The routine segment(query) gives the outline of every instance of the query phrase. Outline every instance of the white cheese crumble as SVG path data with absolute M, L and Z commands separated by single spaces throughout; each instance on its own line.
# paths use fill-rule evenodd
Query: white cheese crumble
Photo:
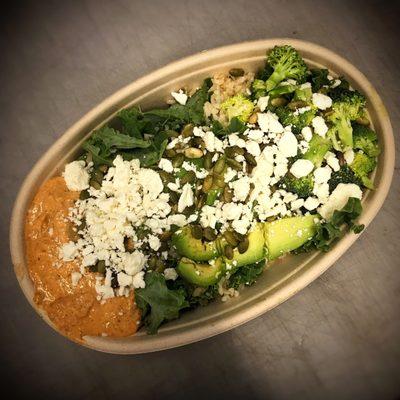
M 328 96 L 321 93 L 313 93 L 312 97 L 312 101 L 314 106 L 321 110 L 325 110 L 331 107 L 332 105 L 332 99 Z
M 71 278 L 72 286 L 75 287 L 78 285 L 80 278 L 81 280 L 82 274 L 79 272 L 74 271 L 74 272 L 71 273 Z
M 166 280 L 176 280 L 178 276 L 178 275 L 175 269 L 173 268 L 166 268 L 163 273 Z
M 161 158 L 159 162 L 158 167 L 162 170 L 163 170 L 168 173 L 172 173 L 174 169 L 171 161 L 167 159 L 163 158 Z
M 321 167 L 317 168 L 314 172 L 314 182 L 318 184 L 320 184 L 328 182 L 331 177 L 332 170 L 331 169 L 329 166 L 324 166 L 326 167 Z
M 297 178 L 305 177 L 306 176 L 311 173 L 314 167 L 314 165 L 311 161 L 304 159 L 297 159 L 292 165 L 290 169 L 290 172 Z
M 354 151 L 351 149 L 349 149 L 344 152 L 343 156 L 345 160 L 348 165 L 352 164 L 352 163 L 354 160 Z
M 286 157 L 293 157 L 297 155 L 297 151 L 298 143 L 296 136 L 291 132 L 289 131 L 285 131 L 278 143 L 278 148 L 282 155 Z
M 86 167 L 86 163 L 81 160 L 79 161 L 74 161 L 66 165 L 63 175 L 67 186 L 69 190 L 74 191 L 79 191 L 86 190 L 89 186 L 90 175 Z
M 269 96 L 262 96 L 264 97 L 260 97 L 257 102 L 257 106 L 258 106 L 261 112 L 264 112 L 268 105 L 269 101 Z
M 258 113 L 258 119 L 257 121 L 260 128 L 263 132 L 281 133 L 285 130 L 284 129 L 282 125 L 279 121 L 279 119 L 277 115 L 269 111 L 266 112 L 268 113 Z
M 304 205 L 304 206 L 307 210 L 311 211 L 315 209 L 319 206 L 320 202 L 317 198 L 313 197 L 309 197 L 305 200 Z
M 312 138 L 312 131 L 310 127 L 306 126 L 301 130 L 301 134 L 303 135 L 304 140 L 307 140 L 305 141 L 310 142 Z
M 340 167 L 339 161 L 335 154 L 331 152 L 328 151 L 325 155 L 325 157 L 324 157 L 327 163 L 332 169 L 332 170 L 336 172 L 339 171 Z
M 360 199 L 362 198 L 362 192 L 359 186 L 355 184 L 346 184 L 340 183 L 334 190 L 329 197 L 326 203 L 320 207 L 318 211 L 324 219 L 329 220 L 332 216 L 335 210 L 339 210 L 343 208 L 346 204 L 349 198 L 352 197 Z
M 312 121 L 312 125 L 314 129 L 315 133 L 323 137 L 325 137 L 327 132 L 328 132 L 328 127 L 326 124 L 324 119 L 320 116 L 315 116 Z
M 185 105 L 188 99 L 188 96 L 184 93 L 182 89 L 180 89 L 179 92 L 171 92 L 171 95 L 179 104 L 184 105 Z
M 184 209 L 193 205 L 194 203 L 194 195 L 193 190 L 190 184 L 186 183 L 183 187 L 181 196 L 180 197 L 178 203 L 178 212 L 181 213 Z

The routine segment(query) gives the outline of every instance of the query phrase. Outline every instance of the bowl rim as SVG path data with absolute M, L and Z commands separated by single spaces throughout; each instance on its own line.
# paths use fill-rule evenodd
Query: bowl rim
M 53 153 L 67 147 L 78 134 L 95 119 L 114 107 L 121 100 L 127 98 L 130 93 L 139 91 L 161 77 L 172 76 L 176 70 L 191 69 L 195 71 L 201 63 L 207 63 L 222 57 L 255 49 L 268 49 L 275 45 L 290 44 L 299 50 L 317 54 L 325 59 L 333 60 L 350 74 L 357 77 L 357 81 L 375 108 L 378 108 L 377 115 L 381 125 L 381 133 L 385 147 L 385 157 L 379 160 L 381 168 L 381 183 L 370 206 L 364 210 L 360 221 L 367 226 L 379 211 L 389 191 L 394 170 L 395 148 L 393 133 L 388 113 L 378 93 L 363 73 L 348 61 L 331 50 L 308 41 L 289 38 L 272 38 L 242 42 L 203 51 L 168 64 L 136 80 L 113 93 L 84 115 L 58 138 L 35 164 L 22 183 L 13 207 L 10 223 L 10 250 L 15 273 L 20 286 L 30 304 L 51 327 L 64 336 L 49 320 L 44 312 L 34 302 L 27 288 L 26 277 L 20 273 L 24 266 L 24 245 L 20 239 L 23 232 L 24 221 L 28 195 L 36 181 L 40 180 Z M 354 243 L 358 236 L 354 235 L 346 235 L 336 244 L 334 249 L 324 255 L 324 262 L 317 262 L 305 272 L 295 274 L 284 283 L 283 287 L 279 287 L 263 299 L 259 299 L 255 304 L 239 313 L 216 320 L 202 326 L 195 326 L 188 330 L 183 327 L 179 332 L 167 338 L 154 336 L 137 346 L 107 339 L 94 341 L 76 342 L 89 348 L 108 353 L 123 354 L 136 354 L 163 350 L 184 345 L 208 338 L 234 328 L 255 318 L 283 302 L 305 287 L 324 272 Z

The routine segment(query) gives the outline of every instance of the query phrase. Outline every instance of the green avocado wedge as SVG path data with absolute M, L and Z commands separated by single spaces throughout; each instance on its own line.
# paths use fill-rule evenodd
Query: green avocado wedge
M 225 264 L 223 260 L 219 258 L 212 260 L 211 264 L 205 263 L 197 263 L 190 259 L 183 257 L 178 264 L 176 269 L 179 275 L 188 282 L 197 286 L 206 287 L 214 284 L 218 282 L 225 270 Z
M 230 261 L 236 269 L 237 268 L 246 265 L 255 263 L 260 261 L 267 257 L 267 251 L 265 246 L 264 231 L 264 224 L 258 223 L 254 229 L 248 234 L 249 245 L 248 249 L 243 253 L 241 255 L 239 251 L 236 247 L 234 251 L 234 256 L 232 261 Z
M 268 259 L 271 260 L 275 259 L 286 253 L 296 249 L 301 246 L 315 235 L 317 223 L 315 220 L 319 218 L 315 215 L 302 216 L 285 218 L 265 223 L 264 228 L 265 243 L 268 249 Z
M 181 256 L 190 258 L 191 260 L 198 261 L 207 261 L 218 256 L 217 246 L 215 242 L 203 242 L 202 240 L 194 238 L 192 234 L 190 226 L 186 226 L 174 233 L 172 240 L 173 245 Z

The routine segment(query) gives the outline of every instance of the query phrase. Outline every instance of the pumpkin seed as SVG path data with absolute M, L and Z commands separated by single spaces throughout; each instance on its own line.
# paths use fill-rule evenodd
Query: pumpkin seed
M 206 227 L 208 228 L 203 229 L 203 238 L 208 241 L 213 241 L 215 240 L 217 236 L 215 232 L 211 227 Z
M 194 128 L 193 124 L 186 124 L 181 133 L 181 135 L 185 138 L 189 137 L 193 135 L 193 128 Z
M 272 106 L 277 107 L 284 106 L 289 102 L 283 97 L 279 97 L 272 99 L 270 102 Z
M 214 176 L 213 182 L 215 186 L 217 186 L 219 188 L 224 188 L 225 186 L 225 184 L 224 177 L 220 175 L 216 175 L 218 176 Z
M 244 154 L 245 160 L 246 158 L 247 163 L 253 166 L 256 166 L 257 164 L 255 157 L 251 154 L 247 152 Z
M 195 209 L 195 205 L 191 205 L 193 206 L 187 207 L 185 208 L 182 213 L 186 216 L 188 217 L 189 216 L 194 213 Z
M 207 193 L 211 188 L 213 184 L 213 179 L 212 175 L 208 175 L 204 180 L 203 182 L 202 189 L 204 193 Z
M 196 176 L 194 171 L 187 171 L 185 175 L 180 179 L 180 184 L 183 185 L 187 183 L 192 183 L 196 180 Z
M 232 75 L 230 76 L 237 78 L 235 77 L 240 77 L 244 75 L 244 70 L 241 68 L 233 68 L 229 71 L 229 75 Z
M 101 171 L 97 170 L 94 170 L 92 173 L 92 174 L 91 178 L 95 180 L 96 181 L 101 184 L 102 181 L 104 177 L 104 175 Z
M 228 158 L 226 161 L 229 166 L 234 169 L 238 171 L 242 171 L 242 164 L 234 159 Z
M 89 198 L 90 196 L 90 195 L 88 191 L 89 190 L 84 190 L 80 192 L 80 197 L 79 195 L 80 200 L 85 200 Z
M 126 252 L 130 252 L 130 253 L 134 251 L 135 247 L 135 243 L 132 237 L 125 237 L 124 242 L 124 247 Z
M 193 225 L 191 230 L 192 232 L 192 236 L 196 239 L 202 239 L 203 235 L 203 230 L 201 226 L 197 224 L 195 225 Z
M 104 175 L 108 170 L 108 166 L 106 165 L 101 165 L 98 167 L 99 171 L 101 171 Z
M 234 151 L 235 149 L 235 154 L 240 155 L 244 155 L 245 151 L 244 149 L 240 147 L 235 145 L 236 146 L 233 146 Z
M 251 114 L 248 120 L 248 123 L 253 124 L 255 124 L 257 122 L 258 118 L 258 117 L 257 113 L 252 113 L 254 114 Z
M 212 159 L 214 155 L 214 153 L 213 152 L 209 152 L 205 155 L 204 160 L 204 167 L 206 170 L 210 170 L 211 169 L 213 164 Z
M 177 137 L 179 136 L 179 132 L 178 132 L 174 130 L 167 130 L 166 132 L 167 136 L 171 138 L 172 137 L 176 138 Z
M 199 210 L 203 207 L 206 201 L 207 197 L 208 196 L 204 193 L 197 197 L 196 200 L 196 209 Z
M 172 190 L 169 194 L 169 203 L 173 205 L 177 205 L 178 201 L 179 201 L 179 197 L 177 193 L 173 191 Z
M 213 169 L 216 174 L 219 174 L 223 172 L 225 167 L 225 159 L 222 157 L 220 157 L 217 161 Z
M 98 190 L 102 189 L 101 188 L 101 187 L 100 183 L 93 179 L 92 178 L 89 182 L 89 185 L 95 189 Z
M 193 137 L 195 138 L 191 139 L 190 144 L 192 147 L 196 147 L 202 149 L 206 148 L 205 147 L 205 144 L 202 138 L 198 137 Z
M 177 154 L 177 155 L 173 157 L 172 162 L 174 168 L 178 168 L 181 167 L 184 161 L 184 157 L 185 158 L 183 154 Z
M 162 260 L 158 258 L 156 262 L 156 264 L 155 271 L 161 273 L 165 270 L 165 266 L 163 260 Z
M 251 174 L 254 168 L 255 167 L 250 164 L 247 164 L 246 166 L 246 170 L 247 174 Z
M 173 181 L 174 180 L 173 176 L 165 171 L 161 170 L 159 173 L 161 179 L 164 185 L 168 183 Z
M 223 198 L 224 202 L 228 203 L 232 202 L 233 196 L 232 192 L 229 188 L 228 186 L 225 186 L 223 194 Z
M 97 271 L 98 272 L 102 274 L 105 274 L 106 267 L 105 262 L 104 260 L 99 260 L 96 264 L 95 266 Z
M 203 155 L 203 151 L 200 149 L 192 147 L 191 147 L 184 150 L 184 153 L 187 158 L 193 159 L 197 159 L 202 157 Z
M 229 245 L 226 245 L 224 249 L 224 253 L 226 258 L 230 260 L 234 259 L 233 258 L 233 247 Z
M 167 159 L 168 158 L 172 158 L 176 155 L 176 151 L 173 149 L 166 149 L 164 153 Z
M 230 246 L 236 247 L 238 245 L 238 241 L 235 236 L 231 231 L 225 231 L 223 235 L 226 240 Z
M 155 256 L 151 256 L 148 260 L 147 265 L 148 263 L 148 268 L 152 270 L 154 270 L 156 268 L 157 264 L 157 257 Z
M 288 104 L 287 107 L 292 110 L 295 110 L 299 108 L 306 107 L 307 105 L 307 103 L 301 100 L 297 100 L 299 101 L 293 101 Z
M 369 118 L 364 117 L 360 117 L 355 120 L 358 124 L 365 126 L 368 126 L 370 123 L 371 122 L 367 119 Z
M 170 231 L 166 231 L 162 232 L 159 236 L 160 241 L 164 242 L 169 240 L 171 238 L 172 234 L 172 232 Z
M 249 245 L 249 241 L 247 237 L 245 237 L 238 245 L 238 250 L 240 254 L 241 254 L 245 253 L 248 249 Z

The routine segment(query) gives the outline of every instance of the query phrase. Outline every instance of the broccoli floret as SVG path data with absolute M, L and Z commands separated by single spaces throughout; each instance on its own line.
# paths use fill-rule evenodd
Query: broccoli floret
M 267 91 L 265 86 L 265 82 L 263 80 L 259 79 L 255 79 L 252 83 L 252 85 L 251 89 L 253 97 L 257 99 L 260 97 L 263 97 L 267 95 Z
M 360 151 L 355 154 L 353 162 L 350 164 L 350 168 L 355 174 L 362 182 L 364 186 L 370 189 L 374 189 L 372 181 L 369 179 L 368 175 L 375 169 L 376 165 L 376 159 L 371 157 Z
M 331 149 L 332 145 L 330 140 L 326 138 L 319 136 L 321 135 L 314 134 L 309 143 L 309 147 L 307 151 L 304 155 L 303 158 L 307 159 L 313 162 L 316 167 L 320 166 L 323 160 L 326 153 Z
M 308 104 L 312 104 L 312 87 L 306 84 L 304 85 L 300 85 L 295 91 L 294 97 L 293 100 L 297 100 L 305 102 Z
M 353 130 L 350 122 L 358 118 L 362 115 L 365 104 L 365 97 L 358 92 L 357 91 L 343 90 L 339 97 L 333 101 L 332 108 L 332 112 L 326 117 L 333 125 L 329 132 L 329 137 L 332 139 L 335 149 L 343 151 L 353 148 Z
M 268 55 L 268 64 L 275 70 L 266 82 L 266 90 L 268 92 L 277 86 L 281 82 L 288 79 L 294 79 L 299 82 L 304 82 L 307 76 L 308 69 L 304 61 L 297 51 L 292 47 L 288 45 L 282 46 L 275 46 Z
M 283 190 L 297 194 L 301 198 L 306 198 L 312 195 L 313 187 L 314 182 L 311 174 L 301 178 L 295 178 L 292 174 L 288 173 L 288 174 L 284 176 L 279 185 Z
M 296 91 L 298 87 L 297 85 L 290 84 L 286 84 L 284 85 L 280 85 L 271 90 L 268 94 L 271 97 L 269 98 L 274 98 L 279 97 L 290 94 Z
M 344 165 L 337 171 L 333 172 L 329 181 L 329 188 L 331 193 L 335 188 L 336 188 L 339 183 L 343 183 L 345 184 L 349 183 L 353 183 L 359 186 L 362 186 L 362 182 L 360 178 L 356 175 L 348 165 Z
M 311 80 L 312 88 L 314 92 L 318 92 L 324 85 L 328 85 L 330 84 L 330 80 L 328 78 L 329 71 L 326 69 L 311 69 Z
M 316 113 L 315 109 L 308 110 L 302 113 L 296 113 L 286 107 L 278 107 L 274 110 L 280 121 L 284 126 L 292 125 L 292 130 L 295 134 L 299 134 L 303 128 L 310 125 Z
M 249 118 L 253 111 L 254 107 L 253 102 L 242 94 L 238 94 L 224 101 L 221 105 L 221 109 L 226 113 L 229 120 L 236 117 L 241 121 L 245 123 Z
M 375 157 L 379 155 L 380 151 L 377 141 L 377 135 L 372 129 L 367 126 L 362 125 L 354 123 L 353 126 L 353 148 L 356 149 L 361 150 L 365 153 L 370 157 Z

